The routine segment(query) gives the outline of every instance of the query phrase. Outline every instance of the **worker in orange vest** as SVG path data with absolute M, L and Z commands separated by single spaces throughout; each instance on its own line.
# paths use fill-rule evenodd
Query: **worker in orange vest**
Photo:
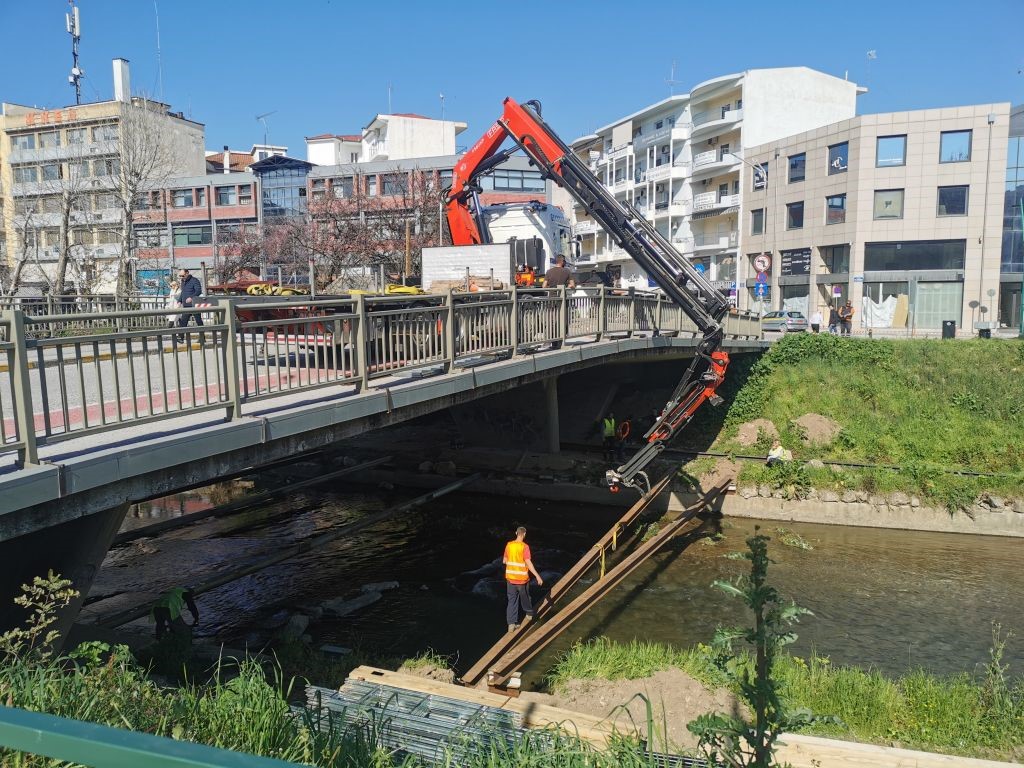
M 516 538 L 506 544 L 503 560 L 507 585 L 507 620 L 509 633 L 513 631 L 519 626 L 519 610 L 521 606 L 525 616 L 533 617 L 533 608 L 529 592 L 529 579 L 530 573 L 536 578 L 538 585 L 543 585 L 543 580 L 532 562 L 530 548 L 525 542 L 527 530 L 521 526 L 516 529 Z

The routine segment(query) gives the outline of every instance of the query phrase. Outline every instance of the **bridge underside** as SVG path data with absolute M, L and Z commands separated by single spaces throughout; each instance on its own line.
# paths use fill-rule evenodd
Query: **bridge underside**
M 226 422 L 217 413 L 191 414 L 154 425 L 132 427 L 44 447 L 40 455 L 48 463 L 0 475 L 0 559 L 6 566 L 0 583 L 0 626 L 8 626 L 17 615 L 8 609 L 21 584 L 50 570 L 70 576 L 84 596 L 120 525 L 129 503 L 166 495 L 299 454 L 332 445 L 356 435 L 576 371 L 608 364 L 632 364 L 692 357 L 694 339 L 656 337 L 624 339 L 565 348 L 459 370 L 440 376 L 397 379 L 362 394 L 340 386 L 280 396 L 242 417 Z M 763 343 L 756 341 L 726 342 L 733 353 L 759 351 Z

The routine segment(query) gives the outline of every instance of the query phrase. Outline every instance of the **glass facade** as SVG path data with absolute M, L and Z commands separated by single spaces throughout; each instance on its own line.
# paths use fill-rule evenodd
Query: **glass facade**
M 963 270 L 965 265 L 966 240 L 934 240 L 932 241 L 913 241 L 878 243 L 865 243 L 864 271 L 950 270 Z
M 287 158 L 272 157 L 260 162 L 267 164 L 260 168 L 258 163 L 249 168 L 260 177 L 263 213 L 264 218 L 286 217 L 304 215 L 306 211 L 307 178 L 310 167 L 308 163 Z
M 1008 164 L 1004 195 L 1004 204 L 1001 261 L 1001 272 L 1024 273 L 1024 137 L 1012 137 L 1009 141 Z M 1017 325 L 1016 319 L 1013 324 Z

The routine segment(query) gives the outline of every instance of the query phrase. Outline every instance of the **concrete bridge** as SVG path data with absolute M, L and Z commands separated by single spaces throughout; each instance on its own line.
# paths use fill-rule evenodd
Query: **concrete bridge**
M 0 320 L 0 552 L 6 567 L 0 585 L 0 625 L 11 621 L 7 609 L 18 585 L 50 568 L 72 579 L 84 596 L 130 503 L 168 494 L 341 441 L 347 437 L 537 382 L 543 382 L 546 440 L 549 451 L 558 452 L 558 376 L 609 363 L 635 363 L 692 356 L 698 340 L 696 329 L 675 305 L 660 296 L 603 290 L 498 292 L 412 297 L 283 298 L 265 297 L 224 298 L 203 310 L 204 326 L 177 343 L 164 309 L 36 315 L 10 309 Z M 732 352 L 754 352 L 764 346 L 758 318 L 738 313 L 725 318 L 725 348 Z

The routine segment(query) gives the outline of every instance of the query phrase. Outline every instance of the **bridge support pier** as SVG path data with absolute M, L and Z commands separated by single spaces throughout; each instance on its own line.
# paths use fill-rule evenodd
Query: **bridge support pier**
M 546 429 L 545 433 L 546 439 L 546 446 L 548 453 L 555 454 L 560 452 L 560 437 L 558 391 L 558 375 L 544 379 L 544 386 Z
M 3 574 L 0 578 L 0 631 L 12 628 L 24 620 L 26 613 L 12 601 L 21 593 L 21 585 L 30 583 L 37 576 L 46 576 L 48 571 L 70 580 L 79 595 L 65 610 L 52 628 L 60 633 L 62 642 L 77 616 L 104 559 L 122 523 L 129 506 L 125 503 L 98 513 L 90 514 L 30 533 L 5 539 L 0 545 L 0 560 L 3 564 Z

